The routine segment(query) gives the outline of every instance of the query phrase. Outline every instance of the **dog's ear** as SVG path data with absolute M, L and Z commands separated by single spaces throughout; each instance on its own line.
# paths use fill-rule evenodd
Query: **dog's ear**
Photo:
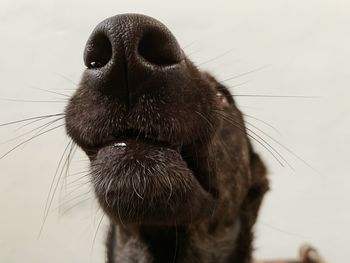
M 260 158 L 258 154 L 253 151 L 252 147 L 250 147 L 250 169 L 252 181 L 251 180 L 251 185 L 243 204 L 241 213 L 247 221 L 249 226 L 253 226 L 256 220 L 261 203 L 264 195 L 269 189 L 269 184 L 268 179 L 266 173 L 266 168 L 264 164 Z

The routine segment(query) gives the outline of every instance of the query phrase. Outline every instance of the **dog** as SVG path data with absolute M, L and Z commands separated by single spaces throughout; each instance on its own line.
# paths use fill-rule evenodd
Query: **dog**
M 95 28 L 87 42 L 84 53 L 85 69 L 78 88 L 70 99 L 65 111 L 65 124 L 67 133 L 89 158 L 93 188 L 100 205 L 110 221 L 106 245 L 108 263 L 122 262 L 163 263 L 167 262 L 190 263 L 224 263 L 228 262 L 245 263 L 252 262 L 253 229 L 264 195 L 270 189 L 265 166 L 254 150 L 241 113 L 228 89 L 208 73 L 200 71 L 185 55 L 172 33 L 160 22 L 150 17 L 136 14 L 123 14 L 106 19 Z

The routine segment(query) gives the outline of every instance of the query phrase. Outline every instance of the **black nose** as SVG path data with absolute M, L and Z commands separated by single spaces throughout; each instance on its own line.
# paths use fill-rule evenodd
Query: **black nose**
M 166 81 L 166 76 L 177 70 L 176 68 L 180 65 L 183 60 L 183 54 L 181 49 L 175 38 L 167 28 L 162 23 L 148 16 L 133 14 L 124 14 L 115 16 L 107 19 L 102 22 L 95 28 L 88 41 L 85 48 L 84 57 L 85 64 L 88 68 L 85 73 L 90 85 L 106 93 L 113 94 L 128 102 L 138 96 L 138 94 L 147 88 L 152 87 L 161 86 L 162 82 Z

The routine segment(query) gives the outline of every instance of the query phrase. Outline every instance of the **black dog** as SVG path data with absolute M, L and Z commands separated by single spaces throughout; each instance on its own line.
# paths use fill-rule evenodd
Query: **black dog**
M 71 99 L 65 111 L 67 133 L 90 157 L 92 181 L 96 195 L 111 223 L 107 244 L 107 262 L 133 262 L 156 263 L 177 262 L 220 263 L 227 262 L 246 263 L 251 262 L 253 228 L 263 196 L 268 189 L 265 167 L 253 150 L 245 130 L 244 121 L 228 90 L 208 74 L 199 71 L 184 54 L 176 40 L 166 27 L 154 19 L 143 15 L 127 14 L 109 18 L 98 25 L 88 40 L 84 54 L 86 67 L 78 89 Z

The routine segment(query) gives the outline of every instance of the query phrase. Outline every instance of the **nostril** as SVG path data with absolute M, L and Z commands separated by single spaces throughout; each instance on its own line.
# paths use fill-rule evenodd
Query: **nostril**
M 179 46 L 174 38 L 160 31 L 150 32 L 145 34 L 140 41 L 138 47 L 138 51 L 139 55 L 152 64 L 162 66 L 178 64 L 181 60 L 182 54 L 181 50 Z
M 84 55 L 85 65 L 89 68 L 98 68 L 102 67 L 108 63 L 112 57 L 112 46 L 110 41 L 107 36 L 101 33 L 100 34 L 96 34 L 92 39 L 90 39 L 86 46 Z

